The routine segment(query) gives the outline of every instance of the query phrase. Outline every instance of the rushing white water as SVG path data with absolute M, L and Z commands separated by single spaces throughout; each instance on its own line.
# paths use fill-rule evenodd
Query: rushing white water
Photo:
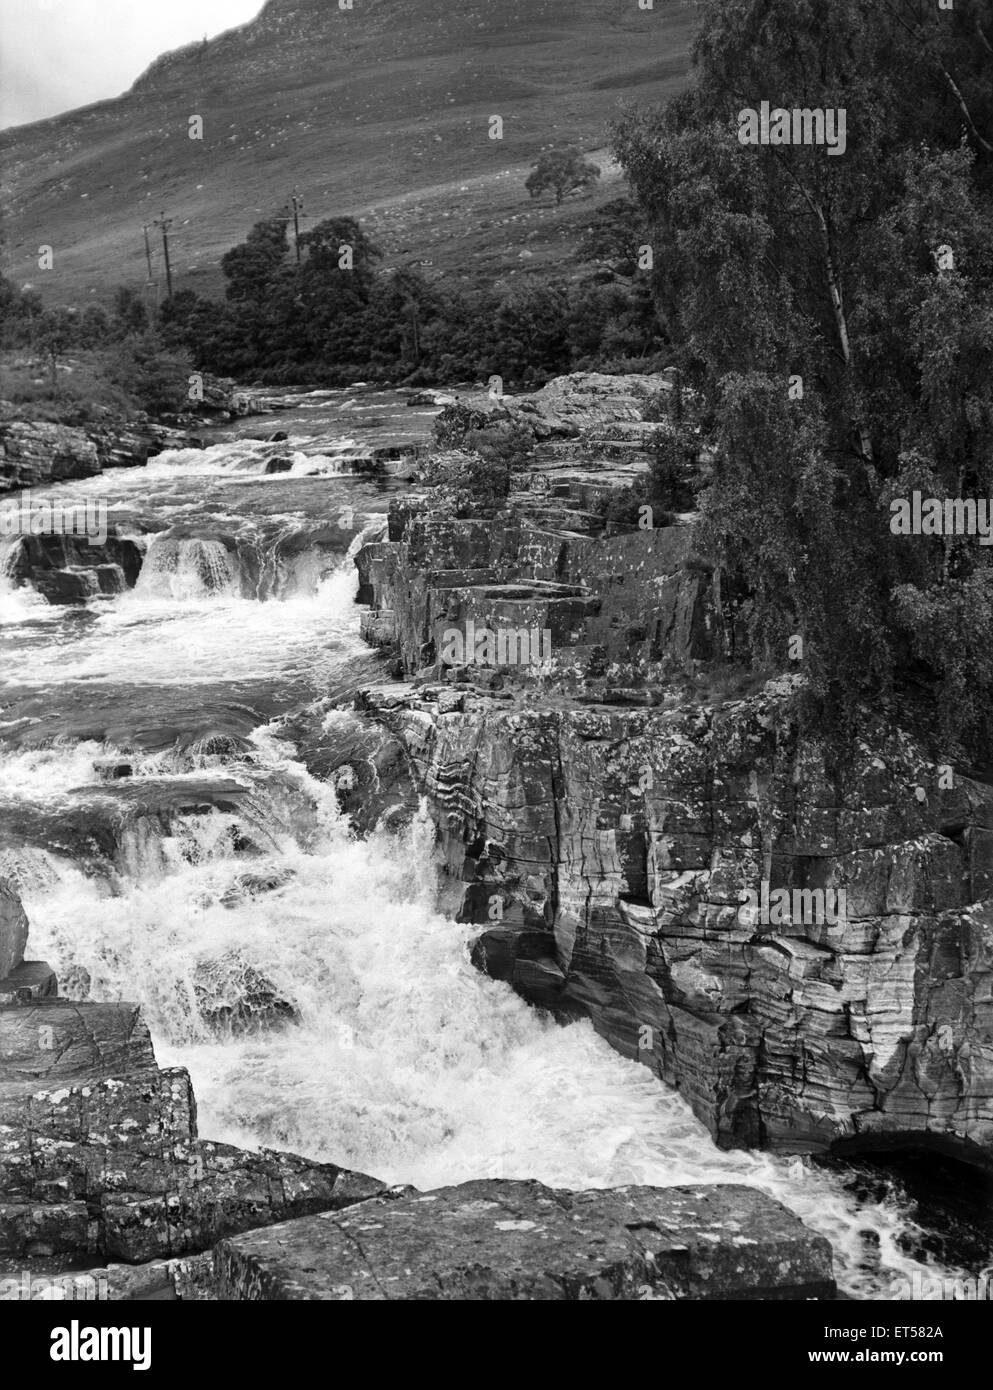
M 0 626 L 19 624 L 31 620 L 42 620 L 54 616 L 52 607 L 30 587 L 18 585 L 14 576 L 16 562 L 22 541 L 20 536 L 6 537 L 0 537 Z
M 281 676 L 312 679 L 318 685 L 329 667 L 341 662 L 341 648 L 364 651 L 357 637 L 357 610 L 353 603 L 355 579 L 342 568 L 321 583 L 316 593 L 292 596 L 284 601 L 262 603 L 223 592 L 193 597 L 194 583 L 176 583 L 176 590 L 188 589 L 186 600 L 156 591 L 157 578 L 150 594 L 140 586 L 108 607 L 98 626 L 75 644 L 71 663 L 57 647 L 39 645 L 19 658 L 19 678 L 28 683 L 48 684 L 82 680 L 139 684 L 181 680 L 185 685 Z
M 726 1182 L 752 1183 L 782 1201 L 832 1241 L 841 1285 L 856 1296 L 882 1298 L 924 1266 L 904 1249 L 911 1223 L 897 1203 L 862 1207 L 835 1173 L 761 1154 L 719 1151 L 681 1097 L 617 1054 L 584 1023 L 561 1027 L 470 966 L 467 947 L 473 931 L 437 913 L 432 831 L 422 817 L 402 837 L 353 838 L 330 788 L 311 777 L 271 726 L 255 732 L 249 753 L 225 758 L 174 752 L 118 755 L 132 767 L 128 786 L 194 777 L 230 779 L 249 790 L 243 810 L 184 816 L 169 831 L 143 823 L 121 831 L 118 863 L 99 876 L 45 849 L 21 848 L 0 852 L 0 870 L 19 883 L 31 921 L 29 955 L 51 961 L 70 996 L 141 1001 L 162 1062 L 191 1069 L 203 1136 L 250 1146 L 268 1144 L 426 1188 L 483 1176 L 532 1177 L 565 1187 Z M 315 687 L 359 653 L 352 566 L 282 601 L 260 603 L 237 595 L 231 583 L 202 582 L 204 549 L 165 548 L 136 590 L 105 603 L 67 648 L 48 641 L 19 651 L 17 680 L 56 690 L 63 681 L 130 684 L 139 710 L 147 684 L 309 678 Z M 92 740 L 71 745 L 0 752 L 0 802 L 29 799 L 35 809 L 101 803 L 100 767 L 119 751 Z M 217 1015 L 255 993 L 295 1009 L 296 1020 L 253 1031 L 218 1032 Z
M 181 601 L 202 599 L 216 595 L 236 595 L 239 589 L 240 573 L 237 555 L 217 539 L 186 538 L 180 539 L 155 537 L 150 544 L 136 587 L 136 593 L 141 597 L 164 597 Z
M 246 861 L 232 854 L 229 816 L 201 817 L 171 849 L 165 871 L 139 862 L 116 896 L 69 864 L 47 857 L 45 873 L 28 865 L 18 874 L 32 921 L 32 952 L 50 960 L 70 982 L 85 968 L 94 998 L 136 998 L 144 1004 L 161 1062 L 190 1067 L 198 1098 L 202 1134 L 230 1142 L 283 1147 L 425 1188 L 482 1176 L 531 1176 L 564 1187 L 725 1182 L 753 1183 L 785 1203 L 833 1242 L 842 1283 L 854 1295 L 885 1297 L 894 1280 L 922 1267 L 899 1248 L 908 1220 L 896 1207 L 860 1210 L 838 1178 L 795 1161 L 717 1149 L 683 1100 L 640 1067 L 619 1057 L 586 1023 L 561 1028 L 470 966 L 466 947 L 472 931 L 435 913 L 430 830 L 422 820 L 401 840 L 380 836 L 358 842 L 340 820 L 329 787 L 315 782 L 263 731 L 255 740 L 272 788 L 283 788 L 271 817 L 278 853 Z M 218 1039 L 201 1016 L 202 997 L 235 1005 L 244 974 L 264 979 L 299 1011 L 299 1024 Z M 253 897 L 246 874 L 278 886 Z
M 369 448 L 354 438 L 317 439 L 294 436 L 278 443 L 249 440 L 225 441 L 199 451 L 167 450 L 156 456 L 149 466 L 157 476 L 174 467 L 205 474 L 239 473 L 265 476 L 278 458 L 280 465 L 267 475 L 276 477 L 290 473 L 297 476 L 349 476 L 361 471 L 370 454 Z

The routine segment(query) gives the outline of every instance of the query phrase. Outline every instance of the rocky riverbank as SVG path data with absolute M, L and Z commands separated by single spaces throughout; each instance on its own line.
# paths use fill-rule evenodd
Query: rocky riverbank
M 884 1297 L 902 1257 L 892 1239 L 885 1273 L 863 1279 L 860 1241 L 871 1216 L 823 1166 L 716 1150 L 674 1086 L 720 1144 L 807 1154 L 922 1141 L 983 1163 L 989 1143 L 990 791 L 976 776 L 930 764 L 912 739 L 867 717 L 863 745 L 844 774 L 833 768 L 793 707 L 798 675 L 765 680 L 727 665 L 743 627 L 687 513 L 647 531 L 622 521 L 616 504 L 651 468 L 655 423 L 640 417 L 671 380 L 582 376 L 522 400 L 481 398 L 471 406 L 498 423 L 537 422 L 529 461 L 504 505 L 459 518 L 436 494 L 350 475 L 268 477 L 273 442 L 224 444 L 234 486 L 197 452 L 176 459 L 158 498 L 149 475 L 114 480 L 128 527 L 85 557 L 64 550 L 72 538 L 21 537 L 11 575 L 64 605 L 58 573 L 116 576 L 117 588 L 80 591 L 78 609 L 37 606 L 56 636 L 46 653 L 31 622 L 12 627 L 24 670 L 7 698 L 0 915 L 0 1274 L 88 1265 L 115 1298 L 830 1298 L 829 1239 L 846 1293 Z M 847 895 L 847 910 L 823 921 L 756 922 L 739 897 L 757 885 L 803 894 Z M 592 1026 L 647 1071 L 622 1064 L 588 1028 L 554 1029 L 544 1011 Z M 345 551 L 354 554 L 367 650 L 360 654 Z M 424 797 L 445 868 L 438 917 Z M 480 970 L 509 983 L 536 1011 L 481 978 Z M 496 664 L 482 664 L 473 635 L 486 634 Z M 333 816 L 336 795 L 360 838 Z M 456 632 L 462 656 L 443 659 Z
M 834 1297 L 830 1248 L 781 1205 L 750 1187 L 633 1188 L 579 1193 L 550 1190 L 535 1182 L 483 1181 L 427 1193 L 387 1185 L 360 1173 L 272 1151 L 249 1152 L 200 1139 L 190 1078 L 184 1068 L 158 1068 L 141 1014 L 132 1004 L 80 1003 L 58 999 L 56 975 L 42 962 L 25 962 L 28 922 L 15 891 L 0 885 L 0 1083 L 0 1261 L 27 1263 L 27 1272 L 0 1283 L 0 1298 L 21 1298 L 36 1269 L 100 1259 L 100 1266 L 60 1278 L 65 1297 L 220 1299 L 509 1299 L 576 1300 L 740 1298 L 806 1299 Z
M 362 630 L 404 680 L 367 689 L 358 703 L 396 742 L 394 760 L 411 770 L 415 794 L 425 794 L 443 847 L 446 908 L 479 927 L 476 964 L 566 1020 L 585 1016 L 624 1055 L 638 1059 L 685 1095 L 718 1142 L 809 1154 L 928 1143 L 980 1164 L 993 1162 L 993 787 L 949 766 L 933 764 L 911 737 L 866 712 L 862 739 L 847 769 L 833 769 L 815 733 L 796 721 L 796 674 L 771 679 L 755 692 L 721 690 L 722 662 L 740 641 L 740 623 L 687 516 L 674 526 L 610 535 L 601 503 L 645 470 L 632 411 L 660 382 L 608 390 L 586 377 L 560 380 L 528 400 L 499 404 L 511 420 L 537 420 L 534 472 L 495 519 L 445 519 L 410 498 L 392 511 L 388 539 L 367 546 L 357 557 L 362 593 L 371 606 Z M 763 883 L 771 891 L 846 895 L 843 920 L 756 922 L 741 903 Z M 443 644 L 452 631 L 510 635 L 509 659 L 446 663 Z M 515 633 L 550 633 L 551 659 L 539 668 L 520 658 Z
M 33 417 L 27 408 L 8 401 L 0 401 L 0 495 L 7 492 L 95 476 L 110 468 L 140 467 L 165 450 L 204 447 L 201 432 L 205 425 L 214 425 L 250 415 L 269 415 L 273 407 L 263 398 L 243 390 L 230 380 L 201 375 L 197 397 L 191 398 L 189 410 L 182 415 L 155 420 L 140 411 L 126 418 L 107 410 L 94 410 L 85 424 L 58 423 Z

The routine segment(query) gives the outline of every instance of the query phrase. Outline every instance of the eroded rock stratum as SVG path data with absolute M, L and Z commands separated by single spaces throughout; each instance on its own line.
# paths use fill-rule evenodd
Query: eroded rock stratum
M 476 964 L 564 1018 L 586 1017 L 616 1047 L 680 1089 L 718 1142 L 800 1152 L 907 1142 L 934 1144 L 986 1164 L 993 1156 L 993 786 L 929 759 L 912 737 L 866 711 L 861 737 L 845 759 L 832 759 L 796 715 L 795 676 L 774 677 L 748 695 L 702 697 L 689 688 L 741 641 L 735 617 L 687 518 L 664 528 L 611 536 L 590 501 L 626 480 L 624 462 L 599 463 L 561 443 L 538 455 L 543 485 L 515 491 L 501 514 L 484 520 L 441 518 L 409 502 L 393 511 L 388 537 L 358 555 L 369 641 L 393 654 L 397 680 L 365 691 L 359 702 L 396 740 L 437 825 L 445 871 L 445 906 L 479 927 Z M 441 660 L 445 633 L 474 628 L 551 631 L 553 658 L 541 670 L 521 663 L 450 665 Z M 847 908 L 837 920 L 754 921 L 741 899 L 765 883 L 770 891 L 844 893 Z M 625 412 L 613 433 L 635 429 Z M 611 437 L 600 412 L 597 437 Z

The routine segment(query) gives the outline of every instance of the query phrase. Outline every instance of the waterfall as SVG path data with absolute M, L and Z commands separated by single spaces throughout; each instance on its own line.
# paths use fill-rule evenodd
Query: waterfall
M 194 537 L 180 538 L 156 538 L 151 542 L 135 591 L 144 598 L 164 598 L 179 601 L 195 601 L 215 596 L 235 596 L 240 590 L 240 567 L 237 555 L 220 540 Z
M 186 1065 L 194 1077 L 202 1131 L 218 1141 L 291 1149 L 425 1189 L 478 1177 L 532 1177 L 566 1188 L 730 1182 L 753 1184 L 785 1203 L 833 1242 L 841 1285 L 853 1296 L 884 1298 L 895 1283 L 926 1267 L 904 1248 L 913 1229 L 897 1202 L 860 1207 L 835 1174 L 761 1153 L 719 1151 L 682 1097 L 612 1050 L 586 1022 L 561 1027 L 473 968 L 467 956 L 473 930 L 435 911 L 434 832 L 423 813 L 401 837 L 353 838 L 328 785 L 312 779 L 274 728 L 258 731 L 250 764 L 228 764 L 229 777 L 250 770 L 269 790 L 268 811 L 258 802 L 247 825 L 256 840 L 263 816 L 268 845 L 247 857 L 236 849 L 227 813 L 191 817 L 180 840 L 160 852 L 147 844 L 113 889 L 66 862 L 42 883 L 20 875 L 32 927 L 32 953 L 48 960 L 91 997 L 141 1001 L 163 1065 Z
M 18 571 L 24 537 L 19 536 L 0 536 L 0 626 L 20 623 L 30 619 L 51 616 L 52 610 L 45 600 L 29 586 L 19 582 Z
M 309 727 L 320 724 L 325 699 L 377 661 L 359 641 L 354 555 L 384 532 L 382 485 L 334 480 L 351 465 L 337 448 L 322 453 L 331 473 L 308 484 L 286 474 L 262 477 L 273 445 L 240 441 L 160 456 L 142 470 L 121 470 L 65 488 L 71 497 L 111 494 L 129 535 L 149 548 L 136 588 L 67 612 L 14 582 L 19 539 L 0 544 L 0 614 L 25 630 L 9 633 L 0 682 L 15 686 L 0 726 L 0 813 L 12 832 L 0 849 L 0 871 L 18 885 L 30 917 L 29 957 L 51 962 L 67 999 L 135 1000 L 143 1006 L 161 1065 L 187 1066 L 196 1090 L 202 1135 L 250 1147 L 284 1148 L 425 1189 L 482 1177 L 531 1177 L 565 1188 L 743 1182 L 768 1191 L 831 1241 L 841 1287 L 856 1298 L 888 1298 L 899 1281 L 946 1272 L 930 1262 L 910 1205 L 895 1188 L 881 1201 L 852 1194 L 843 1174 L 762 1153 L 719 1151 L 681 1096 L 614 1051 L 583 1021 L 563 1028 L 469 964 L 472 929 L 438 913 L 434 833 L 423 813 L 396 838 L 383 831 L 359 840 L 339 812 L 334 787 L 310 777 Z M 216 799 L 192 794 L 198 779 L 248 788 L 244 795 Z M 112 830 L 73 859 L 65 831 Z M 323 462 L 303 457 L 301 472 Z

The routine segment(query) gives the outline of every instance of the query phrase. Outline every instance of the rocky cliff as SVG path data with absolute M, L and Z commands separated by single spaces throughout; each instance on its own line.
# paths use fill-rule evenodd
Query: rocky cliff
M 409 500 L 392 514 L 389 536 L 358 555 L 367 639 L 390 655 L 397 680 L 363 692 L 359 706 L 392 737 L 439 829 L 445 906 L 479 927 L 476 964 L 563 1018 L 588 1017 L 611 1043 L 682 1091 L 719 1143 L 814 1153 L 880 1145 L 933 1144 L 983 1164 L 993 1162 L 993 787 L 930 760 L 909 736 L 867 713 L 861 739 L 844 766 L 836 765 L 796 713 L 797 674 L 722 691 L 720 663 L 734 640 L 735 620 L 691 523 L 612 536 L 589 501 L 619 487 L 647 466 L 635 455 L 604 456 L 602 441 L 631 426 L 625 406 L 611 428 L 609 393 L 602 395 L 598 418 L 563 432 L 568 380 L 541 394 L 557 403 L 551 413 L 537 397 L 509 406 L 514 418 L 543 418 L 536 439 L 560 437 L 552 456 L 534 455 L 544 485 L 515 491 L 501 514 L 484 520 L 440 518 Z M 446 661 L 444 641 L 481 630 L 498 636 L 536 630 L 551 635 L 550 659 L 523 663 L 512 635 L 503 657 Z M 767 911 L 771 894 L 787 907 Z

